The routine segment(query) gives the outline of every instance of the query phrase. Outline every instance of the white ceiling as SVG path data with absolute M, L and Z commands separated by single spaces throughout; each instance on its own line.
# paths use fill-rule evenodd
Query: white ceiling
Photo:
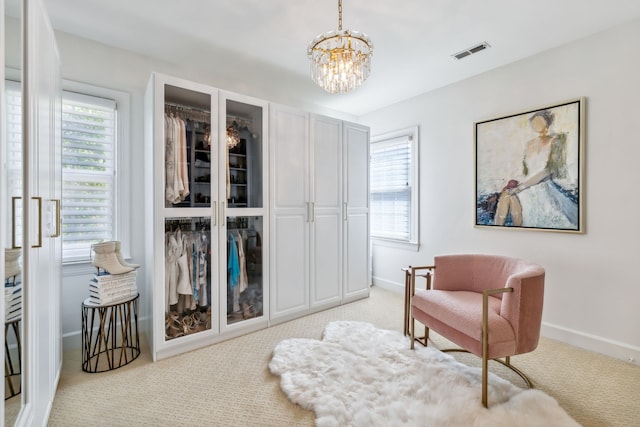
M 114 46 L 183 65 L 190 64 L 228 74 L 233 79 L 245 79 L 269 86 L 271 90 L 287 90 L 306 102 L 338 111 L 359 115 L 569 42 L 640 17 L 640 0 L 343 0 L 343 28 L 362 31 L 370 36 L 375 46 L 371 78 L 355 91 L 344 95 L 327 95 L 310 80 L 306 46 L 317 34 L 337 28 L 337 0 L 44 0 L 54 27 L 59 30 Z M 458 61 L 450 55 L 484 41 L 492 45 L 490 49 Z

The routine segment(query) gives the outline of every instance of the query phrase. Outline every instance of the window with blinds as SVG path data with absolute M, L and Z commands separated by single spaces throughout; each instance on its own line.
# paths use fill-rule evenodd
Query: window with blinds
M 370 150 L 370 203 L 371 237 L 392 240 L 403 242 L 417 242 L 417 169 L 414 165 L 417 155 L 417 127 L 373 138 Z
M 113 240 L 115 224 L 115 193 L 116 125 L 116 102 L 112 100 L 70 92 L 64 92 L 62 106 L 62 178 L 63 260 L 68 261 L 86 260 L 90 258 L 90 244 L 104 240 Z

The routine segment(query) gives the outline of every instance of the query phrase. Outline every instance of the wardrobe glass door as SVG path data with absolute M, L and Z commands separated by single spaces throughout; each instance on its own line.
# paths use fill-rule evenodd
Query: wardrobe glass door
M 264 153 L 263 146 L 263 107 L 226 99 L 226 127 L 225 136 L 227 159 L 226 163 L 227 199 L 228 208 L 263 208 L 263 157 Z
M 164 122 L 165 152 L 165 207 L 170 208 L 190 207 L 195 208 L 212 208 L 212 182 L 211 178 L 212 164 L 216 162 L 214 149 L 212 158 L 211 142 L 211 98 L 209 94 L 197 92 L 165 84 L 165 111 Z
M 22 45 L 21 41 L 22 15 L 21 2 L 17 0 L 5 0 L 3 12 L 4 64 L 3 95 L 1 109 L 2 153 L 4 197 L 3 203 L 6 222 L 2 224 L 3 230 L 5 286 L 5 352 L 5 393 L 3 425 L 13 426 L 24 404 L 24 356 L 23 352 L 25 339 L 22 317 L 23 306 L 22 293 L 22 220 L 23 170 L 22 151 L 23 143 L 22 120 L 22 91 L 21 87 Z
M 234 217 L 227 217 L 227 273 L 226 302 L 227 326 L 245 320 L 262 317 L 264 313 L 263 306 L 264 300 L 263 251 L 263 216 L 238 216 Z
M 218 235 L 217 214 L 217 146 L 211 132 L 212 94 L 164 84 L 164 229 L 164 291 L 165 341 L 214 330 L 217 334 L 218 304 L 217 287 L 211 278 L 217 280 Z M 212 306 L 215 319 L 212 323 Z
M 227 285 L 222 290 L 221 310 L 226 313 L 226 326 L 232 325 L 259 318 L 266 319 L 264 301 L 268 301 L 266 277 L 263 273 L 266 258 L 265 225 L 266 210 L 265 203 L 268 179 L 265 175 L 266 169 L 266 118 L 267 104 L 260 100 L 233 94 L 222 94 L 220 123 L 226 123 L 226 128 L 221 129 L 220 141 L 225 141 L 221 151 L 226 155 L 225 176 L 220 177 L 221 182 L 227 184 L 218 191 L 226 195 L 226 208 L 222 207 L 226 228 L 226 247 L 220 247 L 226 254 L 226 277 L 221 280 Z

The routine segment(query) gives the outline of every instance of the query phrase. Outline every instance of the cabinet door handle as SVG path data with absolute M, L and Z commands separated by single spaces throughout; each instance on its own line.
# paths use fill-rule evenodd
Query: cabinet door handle
M 217 203 L 215 200 L 213 203 L 213 210 L 214 216 L 213 214 L 214 224 L 212 225 L 217 226 L 217 214 L 218 216 L 217 207 Z
M 343 220 L 346 221 L 347 221 L 347 206 L 348 206 L 346 202 L 344 203 L 343 204 Z
M 310 203 L 311 207 L 311 222 L 314 222 L 315 220 L 315 203 L 313 202 Z
M 32 200 L 36 200 L 38 204 L 38 215 L 37 219 L 38 225 L 38 242 L 36 245 L 32 245 L 32 248 L 41 248 L 42 246 L 42 197 L 32 197 Z
M 311 222 L 311 218 L 310 207 L 311 202 L 306 202 L 307 212 L 307 221 L 308 223 Z
M 56 226 L 56 231 L 55 233 L 51 235 L 51 237 L 56 238 L 61 236 L 61 200 L 59 199 L 52 199 L 56 206 L 56 218 L 55 222 Z
M 11 208 L 12 221 L 11 225 L 12 229 L 12 249 L 21 249 L 21 246 L 17 246 L 16 243 L 16 201 L 22 199 L 22 197 L 18 196 L 13 196 L 12 199 L 12 210 Z
M 223 202 L 221 202 L 221 216 L 220 223 L 221 221 L 221 226 L 224 226 L 225 224 L 225 203 Z

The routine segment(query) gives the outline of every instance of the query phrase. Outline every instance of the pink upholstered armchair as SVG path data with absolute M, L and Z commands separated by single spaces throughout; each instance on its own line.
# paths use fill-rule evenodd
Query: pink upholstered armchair
M 488 359 L 494 359 L 515 371 L 531 388 L 531 382 L 525 375 L 510 364 L 510 356 L 531 352 L 537 347 L 540 332 L 543 302 L 545 270 L 539 265 L 520 259 L 495 255 L 462 254 L 437 256 L 433 266 L 413 268 L 433 271 L 433 281 L 427 279 L 427 289 L 411 289 L 411 349 L 415 346 L 415 319 L 425 326 L 424 346 L 427 342 L 429 328 L 466 350 L 482 358 L 482 403 L 487 408 L 487 395 Z

